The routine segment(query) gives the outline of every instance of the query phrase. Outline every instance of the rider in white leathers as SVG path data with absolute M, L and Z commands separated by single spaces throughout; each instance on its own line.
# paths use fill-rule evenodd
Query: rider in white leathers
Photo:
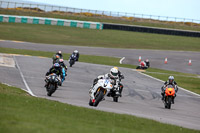
M 94 80 L 93 85 L 93 86 L 97 83 L 99 79 L 110 79 L 112 86 L 113 84 L 113 90 L 115 88 L 119 88 L 118 85 L 120 84 L 118 84 L 120 81 L 121 80 L 119 76 L 119 72 L 117 67 L 113 67 L 115 68 L 111 68 L 110 73 L 108 73 L 104 75 L 100 75 Z M 121 97 L 121 92 L 122 91 L 118 90 L 116 91 L 116 95 L 120 95 Z

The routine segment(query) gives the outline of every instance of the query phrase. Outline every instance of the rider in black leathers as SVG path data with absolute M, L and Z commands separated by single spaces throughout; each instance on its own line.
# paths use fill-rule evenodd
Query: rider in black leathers
M 51 74 L 54 73 L 58 76 L 60 76 L 62 72 L 62 70 L 61 66 L 57 63 L 55 63 L 49 70 L 46 74 L 46 78 L 47 77 Z M 49 80 L 45 79 L 46 85 L 45 83 L 45 87 L 47 87 L 49 82 L 47 81 Z
M 58 63 L 59 63 L 59 59 L 63 59 L 63 56 L 61 51 L 59 51 L 55 54 L 54 55 L 52 58 L 53 60 L 53 64 Z
M 77 59 L 74 61 L 78 61 L 79 59 L 79 54 L 78 50 L 75 50 L 70 57 L 71 59 L 72 55 Z

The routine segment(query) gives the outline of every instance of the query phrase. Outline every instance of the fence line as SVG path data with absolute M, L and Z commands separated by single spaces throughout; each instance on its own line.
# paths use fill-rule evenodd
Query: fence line
M 111 18 L 112 17 L 121 18 L 125 17 L 129 19 L 130 20 L 134 21 L 135 18 L 140 19 L 146 19 L 163 21 L 167 21 L 182 22 L 189 22 L 196 23 L 200 24 L 200 20 L 183 18 L 174 17 L 164 16 L 160 16 L 144 14 L 129 13 L 125 12 L 120 12 L 104 11 L 96 10 L 84 9 L 67 7 L 59 6 L 48 5 L 42 4 L 24 3 L 14 2 L 4 1 L 0 1 L 0 8 L 15 8 L 15 9 L 20 7 L 22 8 L 26 8 L 27 10 L 31 10 L 31 8 L 36 8 L 37 11 L 43 11 L 48 12 L 57 11 L 67 13 L 90 13 L 95 15 L 96 16 L 106 16 Z

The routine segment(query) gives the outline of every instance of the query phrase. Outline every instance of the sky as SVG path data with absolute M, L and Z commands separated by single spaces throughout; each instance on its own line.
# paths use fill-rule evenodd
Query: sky
M 177 17 L 182 18 L 186 18 L 200 20 L 200 0 L 100 0 L 102 1 L 94 0 L 25 0 L 23 1 L 28 1 L 41 2 L 47 4 L 63 6 L 79 8 L 87 9 L 100 10 L 110 11 L 123 12 L 134 13 L 141 14 L 145 14 L 161 16 Z

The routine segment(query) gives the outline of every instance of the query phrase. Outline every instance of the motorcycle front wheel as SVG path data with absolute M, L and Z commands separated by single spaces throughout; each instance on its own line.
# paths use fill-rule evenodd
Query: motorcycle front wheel
M 95 103 L 94 101 L 93 106 L 97 107 L 100 101 L 103 99 L 104 95 L 103 91 L 101 89 L 95 99 Z
M 50 96 L 54 93 L 56 88 L 55 89 L 55 85 L 51 84 L 49 86 L 49 90 L 47 94 L 49 96 Z

